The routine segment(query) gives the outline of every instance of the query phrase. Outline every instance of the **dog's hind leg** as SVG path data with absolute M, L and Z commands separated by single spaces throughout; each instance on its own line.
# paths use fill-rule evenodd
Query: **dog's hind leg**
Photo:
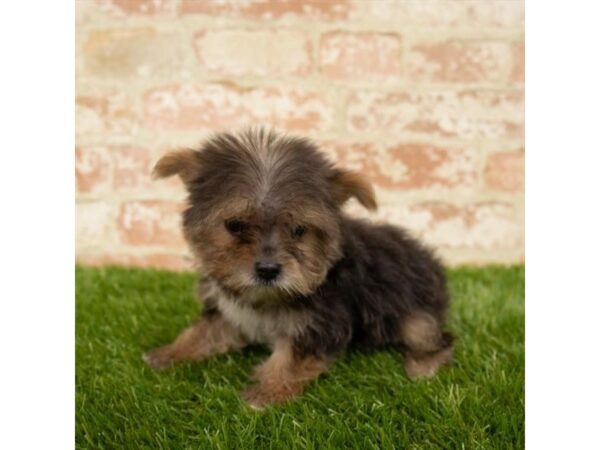
M 414 379 L 434 376 L 440 366 L 451 363 L 453 353 L 452 335 L 442 330 L 441 325 L 438 320 L 431 315 L 426 313 L 418 313 L 410 316 L 401 322 L 400 329 L 401 341 L 406 350 L 405 359 L 405 366 L 406 372 L 409 378 Z

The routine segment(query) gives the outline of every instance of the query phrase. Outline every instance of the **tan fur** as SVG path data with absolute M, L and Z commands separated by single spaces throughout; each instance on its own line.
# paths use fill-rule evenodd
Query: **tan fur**
M 198 172 L 200 165 L 200 163 L 197 152 L 187 149 L 189 150 L 180 150 L 169 153 L 160 159 L 155 166 L 153 170 L 153 176 L 156 178 L 162 178 L 171 176 L 177 174 L 187 186 Z
M 218 306 L 221 312 L 233 325 L 239 328 L 247 339 L 253 342 L 269 344 L 273 345 L 275 341 L 278 337 L 284 336 L 292 338 L 297 336 L 306 326 L 309 320 L 305 313 L 287 308 L 264 308 L 259 311 L 250 306 L 246 306 L 227 298 L 225 295 L 219 298 Z
M 405 366 L 406 373 L 411 379 L 432 377 L 436 373 L 440 366 L 451 363 L 453 351 L 451 346 L 444 341 L 440 326 L 436 319 L 429 314 L 423 313 L 422 314 L 414 315 L 405 320 L 401 327 L 401 336 L 403 344 L 407 347 Z
M 333 180 L 337 188 L 336 196 L 339 204 L 345 203 L 349 198 L 354 197 L 366 208 L 369 210 L 377 210 L 377 204 L 372 186 L 363 176 L 355 172 L 343 170 L 339 170 Z
M 294 355 L 290 339 L 282 339 L 277 341 L 273 352 L 270 358 L 255 369 L 254 377 L 256 384 L 249 386 L 243 391 L 242 395 L 252 408 L 260 409 L 268 405 L 287 401 L 302 393 L 307 383 L 313 380 L 326 371 L 329 365 L 327 361 L 314 357 L 301 358 Z
M 452 347 L 447 347 L 440 351 L 425 355 L 416 356 L 410 353 L 407 354 L 405 364 L 405 369 L 408 377 L 412 379 L 423 378 L 429 378 L 434 376 L 439 368 L 443 365 L 451 364 L 453 353 Z
M 144 355 L 144 360 L 155 369 L 163 369 L 183 361 L 201 361 L 213 355 L 241 349 L 248 344 L 238 330 L 221 318 L 217 317 L 212 319 L 202 318 L 179 334 L 174 342 L 168 345 L 154 349 Z
M 438 350 L 440 349 L 442 337 L 440 327 L 435 318 L 430 315 L 424 313 L 409 317 L 401 326 L 402 342 L 414 353 L 426 353 Z

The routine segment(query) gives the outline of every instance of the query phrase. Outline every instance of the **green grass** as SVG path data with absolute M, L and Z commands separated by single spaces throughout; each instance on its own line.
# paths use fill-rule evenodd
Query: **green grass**
M 185 365 L 165 372 L 157 373 L 148 368 L 141 359 L 142 352 L 169 341 L 198 314 L 199 307 L 193 296 L 194 275 L 142 270 L 76 268 L 76 443 L 78 448 L 163 448 L 167 449 L 204 448 L 231 449 L 242 448 L 321 449 L 326 448 L 489 449 L 524 448 L 524 267 L 480 269 L 464 268 L 453 270 L 449 274 L 453 305 L 450 327 L 458 337 L 454 366 L 444 369 L 432 380 L 411 383 L 404 374 L 401 355 L 389 349 L 369 355 L 351 352 L 336 363 L 330 372 L 311 385 L 303 396 L 294 402 L 258 413 L 251 410 L 239 399 L 238 392 L 245 384 L 252 367 L 267 356 L 267 352 L 259 350 L 218 357 L 203 363 Z

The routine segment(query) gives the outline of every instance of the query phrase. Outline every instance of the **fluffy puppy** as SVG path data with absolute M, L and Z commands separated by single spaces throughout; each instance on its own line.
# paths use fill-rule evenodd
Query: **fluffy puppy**
M 309 140 L 285 136 L 261 129 L 253 129 L 237 134 L 217 134 L 196 150 L 181 150 L 166 155 L 156 165 L 154 173 L 158 178 L 179 175 L 189 192 L 187 209 L 183 213 L 184 234 L 203 276 L 199 290 L 204 306 L 200 317 L 171 343 L 146 353 L 145 359 L 150 366 L 161 369 L 182 361 L 200 361 L 214 355 L 237 350 L 253 344 L 265 344 L 273 350 L 269 358 L 255 370 L 253 382 L 241 395 L 252 406 L 257 408 L 288 400 L 301 393 L 308 382 L 326 371 L 341 353 L 351 347 L 378 347 L 393 344 L 404 352 L 408 377 L 432 376 L 440 366 L 450 362 L 452 355 L 451 335 L 443 329 L 449 300 L 443 268 L 433 254 L 401 229 L 387 225 L 376 225 L 346 216 L 340 209 L 348 199 L 354 198 L 369 210 L 377 208 L 372 186 L 358 174 L 334 167 Z

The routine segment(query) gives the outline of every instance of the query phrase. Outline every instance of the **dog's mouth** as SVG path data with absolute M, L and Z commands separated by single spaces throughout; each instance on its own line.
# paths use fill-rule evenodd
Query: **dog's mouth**
M 277 297 L 282 297 L 286 295 L 291 295 L 292 291 L 288 288 L 285 282 L 280 278 L 275 279 L 271 280 L 266 280 L 258 278 L 255 278 L 253 284 L 250 288 L 251 291 L 255 293 L 259 293 L 262 295 Z
M 260 281 L 253 286 L 248 288 L 244 296 L 247 300 L 256 305 L 260 305 L 277 304 L 289 297 L 291 293 L 277 284 L 275 281 Z

